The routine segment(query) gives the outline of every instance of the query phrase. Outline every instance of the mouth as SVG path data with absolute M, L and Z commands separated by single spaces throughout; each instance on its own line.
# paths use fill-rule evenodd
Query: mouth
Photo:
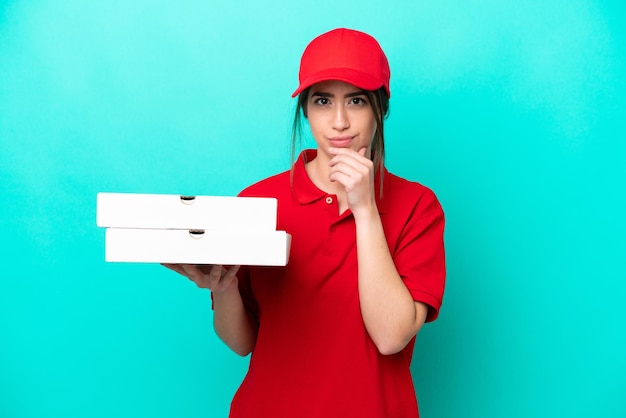
M 333 137 L 328 139 L 329 142 L 332 147 L 340 148 L 344 148 L 349 146 L 354 138 L 354 136 L 343 136 L 339 137 Z

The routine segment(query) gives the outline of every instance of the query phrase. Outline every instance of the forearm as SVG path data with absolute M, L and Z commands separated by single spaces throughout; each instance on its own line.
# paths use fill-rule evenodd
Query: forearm
M 256 338 L 258 329 L 256 322 L 245 308 L 236 283 L 227 290 L 213 293 L 214 319 L 214 327 L 217 334 L 226 345 L 238 354 L 244 356 L 250 353 L 253 349 L 256 342 Z
M 356 225 L 358 264 L 358 284 L 362 316 L 368 333 L 382 354 L 393 354 L 403 349 L 419 330 L 425 319 L 427 309 L 423 304 L 416 303 L 398 273 L 388 248 L 379 214 L 376 209 L 365 213 L 361 213 L 356 220 Z

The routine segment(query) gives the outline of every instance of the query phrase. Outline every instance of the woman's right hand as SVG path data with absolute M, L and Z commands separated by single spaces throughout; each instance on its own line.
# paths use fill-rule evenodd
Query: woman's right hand
M 210 290 L 214 293 L 218 293 L 237 288 L 237 279 L 236 274 L 240 266 L 232 266 L 227 268 L 221 265 L 204 265 L 182 264 L 162 264 L 163 266 L 176 272 L 186 277 L 193 282 L 200 288 L 206 288 Z

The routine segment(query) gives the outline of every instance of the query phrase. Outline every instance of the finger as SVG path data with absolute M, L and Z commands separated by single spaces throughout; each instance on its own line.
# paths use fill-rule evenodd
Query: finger
M 236 274 L 239 269 L 239 266 L 234 266 L 226 270 L 219 283 L 219 287 L 224 290 L 232 286 L 236 286 L 237 280 Z
M 224 270 L 223 266 L 221 265 L 213 265 L 207 277 L 211 284 L 217 284 L 223 276 Z
M 166 263 L 162 263 L 161 265 L 169 269 L 174 271 L 179 274 L 183 275 L 187 275 L 186 274 L 181 265 L 177 264 Z
M 341 148 L 333 147 L 329 148 L 329 152 L 335 156 L 344 155 L 352 156 L 355 158 L 361 159 L 362 158 L 368 160 L 368 147 L 363 146 L 357 151 L 352 150 L 354 149 L 348 148 Z
M 329 163 L 330 169 L 345 170 L 351 169 L 363 173 L 367 173 L 373 169 L 373 164 L 370 160 L 364 159 L 357 159 L 347 156 L 345 157 L 337 157 L 333 158 Z
M 198 268 L 203 274 L 208 275 L 211 271 L 214 265 L 212 264 L 203 264 L 197 266 Z
M 184 272 L 184 274 L 188 279 L 192 281 L 200 288 L 211 288 L 219 282 L 221 266 L 209 265 L 182 264 L 181 266 Z
M 329 174 L 330 178 L 334 173 L 342 173 L 359 180 L 365 178 L 369 177 L 373 177 L 370 168 L 364 165 L 360 164 L 356 162 L 339 162 L 339 163 L 330 167 Z
M 355 189 L 357 183 L 353 177 L 344 173 L 340 172 L 335 172 L 330 175 L 330 181 L 336 182 L 340 184 L 344 187 L 347 192 L 349 192 Z
M 339 176 L 343 177 L 344 176 L 353 180 L 357 181 L 362 178 L 362 173 L 356 169 L 348 165 L 339 165 L 331 168 L 329 172 L 329 179 L 332 181 L 339 181 Z
M 204 273 L 200 270 L 199 266 L 191 264 L 181 264 L 181 266 L 186 275 L 190 277 L 193 276 L 202 276 Z
M 338 148 L 332 147 L 330 148 L 329 149 L 329 153 L 333 154 L 335 158 L 344 155 L 351 156 L 354 158 L 358 158 L 359 154 L 353 150 L 349 148 Z
M 239 265 L 235 265 L 237 266 L 233 266 L 226 270 L 226 271 L 223 277 L 223 280 L 226 280 L 231 279 L 236 276 L 237 273 L 240 267 Z
M 335 155 L 334 157 L 329 160 L 329 166 L 333 167 L 343 163 L 360 170 L 373 170 L 373 162 L 359 153 L 353 151 L 349 154 L 345 153 Z

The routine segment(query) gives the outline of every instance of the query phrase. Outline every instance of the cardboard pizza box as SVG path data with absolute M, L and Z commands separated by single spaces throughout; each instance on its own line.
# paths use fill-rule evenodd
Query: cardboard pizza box
M 277 199 L 271 198 L 216 196 L 184 196 L 167 194 L 105 193 L 98 193 L 97 200 L 96 222 L 99 227 L 126 228 L 177 229 L 213 229 L 255 231 L 276 231 Z
M 107 228 L 105 238 L 105 260 L 109 262 L 169 263 L 188 264 L 212 264 L 268 266 L 284 266 L 288 263 L 291 241 L 291 236 L 283 231 L 264 231 L 256 230 L 242 231 L 210 230 L 156 229 Z

